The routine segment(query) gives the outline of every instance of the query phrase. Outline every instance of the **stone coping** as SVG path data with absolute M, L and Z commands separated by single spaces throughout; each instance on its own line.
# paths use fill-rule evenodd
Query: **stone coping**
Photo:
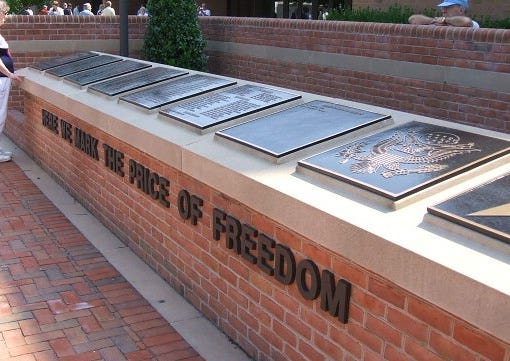
M 436 186 L 411 201 L 393 208 L 353 186 L 341 186 L 320 181 L 296 173 L 297 161 L 324 150 L 332 148 L 331 144 L 323 144 L 278 164 L 220 139 L 212 132 L 202 134 L 160 115 L 118 101 L 118 97 L 99 96 L 88 91 L 30 68 L 24 68 L 18 72 L 25 76 L 24 90 L 48 102 L 56 104 L 63 110 L 99 129 L 126 142 L 203 183 L 222 192 L 317 243 L 386 278 L 409 291 L 471 323 L 506 342 L 510 342 L 510 286 L 507 276 L 510 272 L 510 246 L 501 242 L 452 224 L 427 214 L 427 208 L 464 191 L 504 174 L 510 172 L 510 155 Z M 510 140 L 509 135 L 458 125 L 420 116 L 338 99 L 333 99 L 286 89 L 271 87 L 303 95 L 294 105 L 313 100 L 324 100 L 383 114 L 391 114 L 393 124 L 416 121 L 446 126 Z M 236 123 L 276 111 L 272 109 L 241 118 Z M 237 85 L 254 84 L 237 79 Z M 276 109 L 281 109 L 290 105 L 282 105 Z

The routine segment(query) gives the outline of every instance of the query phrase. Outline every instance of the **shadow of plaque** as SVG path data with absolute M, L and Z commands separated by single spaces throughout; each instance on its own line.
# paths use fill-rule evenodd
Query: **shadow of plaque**
M 152 68 L 119 77 L 118 78 L 100 82 L 89 86 L 87 90 L 96 92 L 110 96 L 114 96 L 123 93 L 161 82 L 188 74 L 189 73 L 185 71 L 159 67 L 152 67 Z
M 122 61 L 97 67 L 90 71 L 84 71 L 66 76 L 64 80 L 74 83 L 81 86 L 108 79 L 121 75 L 143 69 L 151 67 L 150 64 L 138 62 L 130 60 L 124 60 Z
M 434 215 L 476 231 L 494 238 L 510 243 L 510 173 L 499 178 L 475 188 L 439 204 L 428 208 L 428 212 Z
M 75 53 L 71 55 L 62 57 L 56 57 L 46 61 L 36 63 L 29 65 L 29 67 L 43 71 L 55 67 L 69 63 L 98 56 L 100 55 L 95 53 L 89 52 L 78 52 L 80 53 Z
M 211 76 L 201 75 L 194 75 L 183 78 L 135 92 L 120 97 L 120 100 L 130 103 L 148 110 L 152 110 L 165 105 L 194 96 L 225 87 L 236 84 L 235 81 L 225 79 Z
M 50 69 L 45 72 L 58 77 L 63 77 L 68 75 L 82 71 L 89 70 L 104 65 L 122 61 L 122 59 L 116 57 L 105 55 L 97 55 L 99 56 L 84 59 L 69 63 L 58 66 Z
M 176 106 L 161 110 L 160 114 L 170 117 L 200 130 L 204 130 L 227 121 L 237 118 L 300 98 L 302 96 L 253 85 L 244 85 L 236 88 L 223 91 L 214 94 L 208 95 L 202 98 L 188 101 Z
M 319 175 L 324 175 L 380 195 L 393 201 L 397 201 L 438 183 L 510 152 L 510 142 L 450 128 L 415 122 L 405 124 L 330 150 L 298 162 L 298 170 L 307 169 Z
M 323 101 L 313 101 L 256 119 L 216 132 L 217 135 L 255 150 L 269 156 L 275 160 L 280 159 L 290 154 L 311 146 L 337 137 L 364 127 L 390 118 L 390 116 L 366 111 L 359 109 Z

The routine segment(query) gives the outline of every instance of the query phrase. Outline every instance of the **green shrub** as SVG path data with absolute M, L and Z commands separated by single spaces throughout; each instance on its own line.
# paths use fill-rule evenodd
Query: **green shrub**
M 494 19 L 490 16 L 483 16 L 485 17 L 480 17 L 478 21 L 481 27 L 486 28 L 506 29 L 510 29 L 510 18 L 502 19 Z
M 149 14 L 149 18 L 145 40 L 143 45 L 142 52 L 146 60 L 183 68 L 197 70 L 201 71 L 205 69 L 206 61 L 206 57 L 204 53 L 205 43 L 199 24 L 197 8 L 195 0 L 148 0 L 147 7 Z
M 12 14 L 19 14 L 28 7 L 31 6 L 35 6 L 37 10 L 38 11 L 34 11 L 34 14 L 37 14 L 40 9 L 41 9 L 43 4 L 45 4 L 45 0 L 8 0 L 7 2 L 9 6 L 9 13 Z

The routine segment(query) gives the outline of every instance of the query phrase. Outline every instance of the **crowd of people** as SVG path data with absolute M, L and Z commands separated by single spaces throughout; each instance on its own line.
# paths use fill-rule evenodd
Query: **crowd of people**
M 92 5 L 89 3 L 84 3 L 80 9 L 79 4 L 73 7 L 72 3 L 66 3 L 64 2 L 60 3 L 57 1 L 53 1 L 49 9 L 47 5 L 43 5 L 38 15 L 71 15 L 80 16 L 78 15 L 89 16 L 99 15 L 106 16 L 115 16 L 116 14 L 115 10 L 112 6 L 111 1 L 107 1 L 103 4 L 101 4 L 95 15 L 92 11 Z M 34 15 L 32 8 L 28 8 L 23 11 L 22 15 Z
M 99 7 L 95 13 L 93 12 L 91 3 L 85 3 L 80 7 L 79 5 L 73 6 L 72 3 L 61 2 L 54 0 L 49 8 L 48 5 L 43 5 L 38 13 L 34 13 L 33 9 L 29 7 L 22 11 L 21 15 L 69 15 L 80 16 L 78 15 L 87 16 L 113 16 L 117 15 L 115 10 L 112 6 L 112 1 L 107 1 L 99 5 Z M 147 16 L 148 12 L 145 6 L 143 4 L 137 11 L 137 16 Z

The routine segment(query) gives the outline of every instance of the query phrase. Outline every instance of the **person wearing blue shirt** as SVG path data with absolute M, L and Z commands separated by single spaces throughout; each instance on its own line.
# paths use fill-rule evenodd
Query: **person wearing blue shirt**
M 83 6 L 83 10 L 78 14 L 81 15 L 90 16 L 94 16 L 94 15 L 91 10 L 92 8 L 92 7 L 90 3 L 84 3 Z
M 442 16 L 433 18 L 420 14 L 412 15 L 409 19 L 409 24 L 424 25 L 448 26 L 480 28 L 478 23 L 467 16 L 467 11 L 469 7 L 469 3 L 468 0 L 446 0 L 437 5 L 441 10 Z

